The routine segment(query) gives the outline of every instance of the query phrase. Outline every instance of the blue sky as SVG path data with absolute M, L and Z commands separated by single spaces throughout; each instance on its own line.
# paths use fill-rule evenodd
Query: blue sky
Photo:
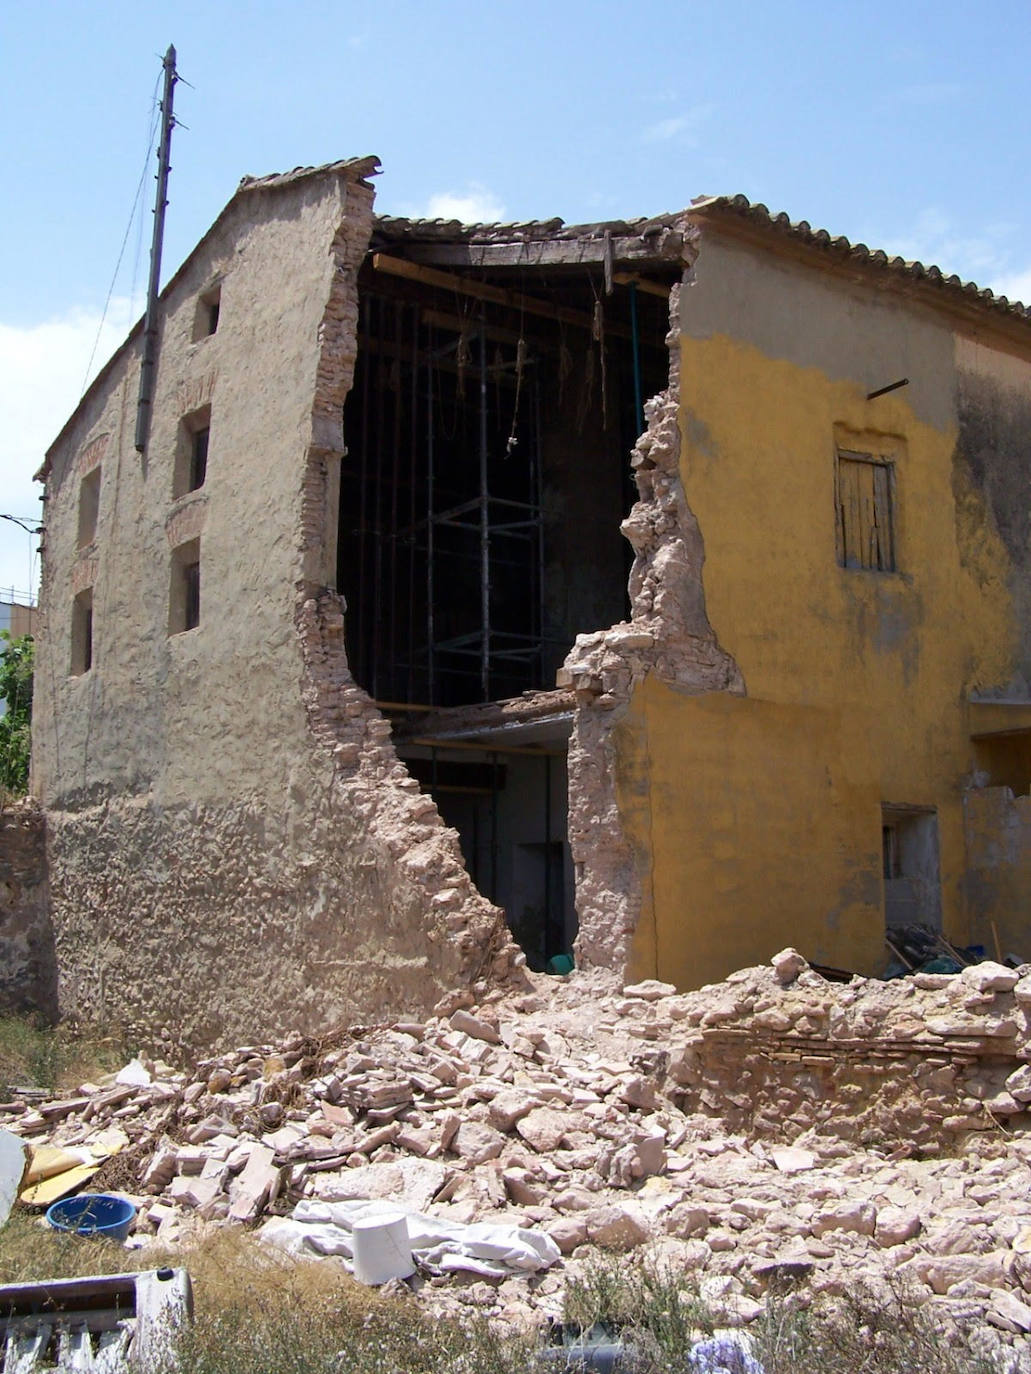
M 1026 96 L 1031 4 L 1009 0 L 830 4 L 813 0 L 696 0 L 692 5 L 643 0 L 523 0 L 517 4 L 440 0 L 370 4 L 259 0 L 146 0 L 40 0 L 36 7 L 0 0 L 0 122 L 7 211 L 0 219 L 0 513 L 33 516 L 39 511 L 31 476 L 80 394 L 92 353 L 94 371 L 125 335 L 146 281 L 155 164 L 146 157 L 161 55 L 174 42 L 185 81 L 177 88 L 172 180 L 163 279 L 167 279 L 231 195 L 240 177 L 371 152 L 383 159 L 376 204 L 383 212 L 485 218 L 607 219 L 679 209 L 700 193 L 739 192 L 839 234 L 928 262 L 1031 301 L 1031 194 L 1027 174 L 1031 108 Z M 0 521 L 0 588 L 30 589 L 35 575 L 31 538 Z M 125 248 L 104 327 L 99 322 L 124 237 Z M 143 171 L 142 204 L 129 218 Z

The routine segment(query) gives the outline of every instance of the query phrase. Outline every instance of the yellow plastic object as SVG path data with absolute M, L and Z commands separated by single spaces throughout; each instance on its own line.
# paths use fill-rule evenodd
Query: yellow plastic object
M 50 1144 L 32 1147 L 29 1165 L 24 1181 L 26 1188 L 36 1185 L 56 1175 L 78 1166 L 84 1162 L 80 1155 Z
M 100 1167 L 99 1163 L 85 1165 L 80 1164 L 52 1176 L 31 1187 L 25 1189 L 20 1195 L 20 1200 L 25 1204 L 36 1207 L 47 1207 L 52 1203 L 78 1190 L 92 1179 Z

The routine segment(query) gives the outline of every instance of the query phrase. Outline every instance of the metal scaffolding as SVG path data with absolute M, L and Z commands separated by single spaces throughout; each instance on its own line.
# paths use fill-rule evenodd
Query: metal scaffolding
M 357 405 L 349 406 L 341 502 L 350 501 L 342 519 L 341 580 L 348 597 L 352 663 L 359 680 L 378 698 L 446 704 L 488 700 L 542 685 L 544 544 L 540 439 L 539 364 L 523 343 L 490 328 L 481 309 L 478 315 L 446 322 L 417 303 L 369 294 L 363 297 L 358 344 Z

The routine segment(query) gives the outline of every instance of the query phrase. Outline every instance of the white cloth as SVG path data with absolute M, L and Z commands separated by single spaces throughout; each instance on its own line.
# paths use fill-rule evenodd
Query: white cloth
M 404 1211 L 413 1253 L 419 1263 L 439 1272 L 469 1271 L 496 1278 L 547 1269 L 561 1257 L 557 1244 L 545 1232 L 509 1225 L 493 1223 L 463 1224 L 400 1208 L 388 1201 L 350 1201 L 334 1203 L 302 1199 L 289 1218 L 270 1218 L 258 1233 L 263 1241 L 297 1254 L 336 1255 L 350 1266 L 352 1258 L 351 1228 L 355 1219 Z

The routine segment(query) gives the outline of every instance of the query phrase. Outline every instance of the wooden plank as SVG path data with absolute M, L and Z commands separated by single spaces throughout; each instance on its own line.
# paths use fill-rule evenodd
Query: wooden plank
M 878 464 L 873 468 L 874 474 L 875 502 L 879 535 L 880 559 L 879 567 L 883 570 L 892 571 L 896 568 L 894 543 L 893 510 L 891 491 L 891 467 L 887 464 Z
M 598 237 L 572 239 L 545 239 L 527 242 L 492 243 L 488 244 L 464 242 L 439 243 L 402 241 L 399 246 L 408 260 L 425 265 L 448 267 L 514 268 L 533 266 L 569 266 L 603 264 L 605 255 L 605 239 Z M 613 263 L 683 263 L 683 237 L 677 230 L 668 230 L 648 238 L 632 236 L 611 239 Z
M 431 287 L 501 306 L 516 312 L 521 312 L 561 322 L 593 333 L 593 314 L 555 304 L 511 290 L 486 283 L 471 281 L 455 274 L 441 271 L 382 253 L 375 253 L 372 258 L 374 270 L 417 282 Z M 631 338 L 631 330 L 613 321 L 606 320 L 606 333 L 624 338 Z
M 616 272 L 612 275 L 614 282 L 625 285 L 634 284 L 639 290 L 663 299 L 668 303 L 671 287 L 669 283 L 665 284 L 653 280 L 638 273 Z

